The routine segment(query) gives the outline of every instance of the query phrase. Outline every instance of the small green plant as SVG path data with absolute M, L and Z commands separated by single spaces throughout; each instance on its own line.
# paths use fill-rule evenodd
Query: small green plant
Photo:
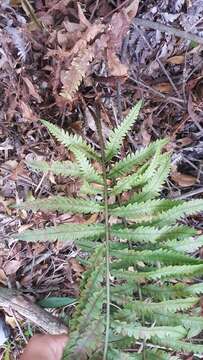
M 84 214 L 98 213 L 98 222 L 94 224 L 63 224 L 39 230 L 28 230 L 18 236 L 21 240 L 34 241 L 53 241 L 57 240 L 74 241 L 84 251 L 88 251 L 87 267 L 82 279 L 80 295 L 73 318 L 70 323 L 70 338 L 64 352 L 64 359 L 71 360 L 95 359 L 122 360 L 179 359 L 174 354 L 191 352 L 203 355 L 203 346 L 199 342 L 198 336 L 203 329 L 203 318 L 199 316 L 199 294 L 203 293 L 203 285 L 200 280 L 203 273 L 203 260 L 191 256 L 203 243 L 203 236 L 198 236 L 195 229 L 181 224 L 181 218 L 203 211 L 203 199 L 198 199 L 186 202 L 178 200 L 168 200 L 160 197 L 160 192 L 170 170 L 170 154 L 162 152 L 167 140 L 159 140 L 140 150 L 116 162 L 124 137 L 131 128 L 140 111 L 141 101 L 130 112 L 122 124 L 112 131 L 106 144 L 103 140 L 100 121 L 96 120 L 101 149 L 99 154 L 79 136 L 69 134 L 47 121 L 42 122 L 54 137 L 68 148 L 75 155 L 75 161 L 56 162 L 52 163 L 33 161 L 31 167 L 44 172 L 50 171 L 54 173 L 81 179 L 80 197 L 76 198 L 57 196 L 23 203 L 22 208 L 35 210 L 68 212 Z M 102 168 L 101 172 L 95 169 Z

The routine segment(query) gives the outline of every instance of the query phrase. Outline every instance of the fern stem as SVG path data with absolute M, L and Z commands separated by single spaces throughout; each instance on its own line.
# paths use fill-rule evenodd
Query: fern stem
M 94 118 L 99 138 L 101 150 L 102 169 L 103 179 L 104 187 L 103 185 L 104 200 L 104 204 L 105 226 L 105 231 L 106 253 L 106 319 L 105 340 L 104 347 L 103 360 L 107 360 L 108 345 L 109 341 L 110 319 L 110 237 L 109 224 L 108 201 L 108 195 L 107 178 L 106 167 L 105 146 L 102 131 L 101 123 L 99 113 L 99 109 L 97 106 L 97 114 L 95 114 Z

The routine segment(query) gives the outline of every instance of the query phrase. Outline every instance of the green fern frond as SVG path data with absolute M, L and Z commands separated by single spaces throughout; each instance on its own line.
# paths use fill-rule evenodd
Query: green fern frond
M 139 203 L 129 204 L 126 206 L 122 206 L 114 208 L 110 208 L 109 210 L 110 214 L 114 215 L 115 216 L 125 217 L 130 219 L 134 219 L 137 223 L 142 221 L 149 222 L 159 217 L 164 216 L 167 211 L 173 209 L 178 208 L 178 205 L 182 205 L 182 201 L 178 200 L 171 200 L 159 199 L 157 200 L 149 200 L 146 202 Z M 167 222 L 163 226 L 168 224 Z M 173 211 L 170 212 L 173 213 Z
M 130 281 L 134 281 L 138 283 L 140 283 L 144 282 L 148 280 L 162 280 L 162 281 L 171 279 L 181 279 L 189 277 L 187 276 L 193 277 L 198 275 L 200 276 L 203 272 L 203 265 L 184 265 L 180 266 L 176 265 L 177 266 L 172 266 L 162 267 L 159 269 L 153 271 L 145 272 L 141 272 L 123 271 L 113 270 L 112 273 L 116 278 Z
M 103 340 L 104 322 L 102 312 L 103 305 L 105 300 L 105 292 L 102 284 L 104 277 L 104 248 L 101 244 L 91 256 L 89 268 L 84 275 L 84 278 L 81 285 L 80 301 L 76 309 L 74 318 L 71 322 L 71 326 L 72 334 L 64 352 L 64 357 L 70 359 L 80 359 L 80 356 L 85 356 L 85 354 L 90 357 L 94 351 L 101 347 Z
M 103 195 L 103 186 L 99 186 L 98 188 L 97 184 L 89 183 L 87 182 L 89 181 L 84 181 L 83 184 L 80 189 L 80 194 L 85 195 L 99 195 L 97 194 Z
M 203 319 L 199 316 L 195 316 L 177 313 L 173 314 L 172 313 L 162 312 L 158 310 L 155 310 L 144 314 L 139 316 L 144 316 L 146 322 L 156 322 L 157 325 L 166 326 L 176 326 L 180 325 L 184 327 L 187 331 L 187 339 L 194 337 L 200 334 L 203 329 Z M 138 310 L 138 314 L 143 312 Z M 130 314 L 128 314 L 129 319 L 130 318 Z
M 63 360 L 144 360 L 178 360 L 173 351 L 203 353 L 203 346 L 198 344 L 197 338 L 203 329 L 203 321 L 200 314 L 199 295 L 203 294 L 203 286 L 200 280 L 203 273 L 203 260 L 198 257 L 197 250 L 203 246 L 203 237 L 194 228 L 177 223 L 183 218 L 203 210 L 203 199 L 184 202 L 180 200 L 169 200 L 160 198 L 160 194 L 170 169 L 170 155 L 162 150 L 168 140 L 160 140 L 137 152 L 129 155 L 115 164 L 111 160 L 117 156 L 125 136 L 132 127 L 141 106 L 139 101 L 119 127 L 111 132 L 105 149 L 100 120 L 95 119 L 100 140 L 101 156 L 79 136 L 69 134 L 56 126 L 45 121 L 43 123 L 54 137 L 74 154 L 74 161 L 55 161 L 50 164 L 44 161 L 32 161 L 30 167 L 45 172 L 50 171 L 57 175 L 70 176 L 80 180 L 80 191 L 81 197 L 73 198 L 58 195 L 47 199 L 37 199 L 32 202 L 27 201 L 21 206 L 26 209 L 84 214 L 84 224 L 67 223 L 35 230 L 29 230 L 17 235 L 18 239 L 29 241 L 65 241 L 70 243 L 74 242 L 84 251 L 88 253 L 88 257 L 81 256 L 81 261 L 86 268 L 82 276 L 78 301 L 70 322 L 70 329 L 69 341 L 64 352 Z M 87 214 L 95 214 L 96 223 L 88 225 Z
M 129 173 L 133 170 L 134 167 L 143 165 L 145 163 L 154 155 L 158 148 L 162 149 L 168 142 L 166 139 L 162 139 L 156 141 L 152 143 L 148 146 L 142 149 L 137 151 L 136 153 L 130 154 L 126 157 L 115 164 L 110 171 L 108 175 L 109 178 L 116 178 Z
M 120 260 L 114 262 L 111 267 L 114 269 L 121 269 L 121 268 L 125 269 L 131 266 L 136 266 L 141 260 L 145 263 L 154 264 L 160 263 L 166 265 L 173 265 L 196 264 L 203 264 L 203 259 L 202 261 L 183 254 L 177 252 L 164 249 L 160 249 L 156 250 L 151 250 L 137 251 L 131 250 L 123 251 L 112 251 L 112 255 L 118 258 Z
M 151 226 L 135 226 L 137 227 L 129 226 L 128 228 L 114 225 L 111 229 L 111 234 L 115 236 L 119 239 L 128 240 L 132 242 L 150 243 L 163 242 L 168 240 L 187 238 L 197 235 L 195 229 L 182 225 L 170 227 L 166 226 L 159 228 Z M 168 243 L 170 244 L 170 241 L 166 242 L 166 248 Z
M 103 206 L 96 202 L 91 200 L 88 200 L 77 198 L 76 199 L 57 195 L 59 196 L 53 196 L 47 199 L 36 199 L 32 201 L 27 201 L 17 207 L 20 207 L 26 209 L 30 209 L 34 211 L 40 210 L 43 211 L 58 211 L 62 212 L 81 213 L 87 214 L 90 213 L 95 213 L 102 212 L 104 208 Z
M 147 350 L 146 348 L 144 351 L 144 356 L 143 353 L 136 353 L 138 352 L 130 353 L 124 352 L 117 349 L 113 349 L 113 348 L 109 350 L 108 356 L 108 360 L 143 360 L 143 356 L 145 360 L 180 360 L 180 358 L 176 356 L 171 356 L 166 352 L 160 350 L 154 349 Z
M 164 154 L 161 160 L 160 165 L 157 170 L 155 174 L 151 176 L 149 180 L 146 185 L 143 186 L 142 191 L 138 193 L 133 196 L 130 202 L 143 202 L 154 198 L 157 197 L 162 189 L 163 185 L 167 178 L 169 174 L 171 166 L 170 163 L 171 163 L 170 158 L 168 154 Z
M 154 337 L 158 337 L 159 339 L 163 339 L 167 338 L 176 340 L 183 339 L 187 334 L 186 328 L 185 330 L 183 326 L 169 327 L 171 326 L 163 326 L 147 327 L 137 326 L 135 325 L 137 324 L 118 321 L 113 321 L 112 324 L 113 329 L 116 334 L 119 334 L 123 336 L 127 336 L 132 337 L 136 339 L 148 340 Z
M 81 173 L 81 177 L 88 181 L 89 182 L 97 183 L 101 185 L 103 185 L 103 179 L 101 175 L 95 170 L 87 158 L 80 150 L 76 149 L 73 150 L 73 151 Z
M 109 137 L 109 141 L 107 143 L 105 151 L 105 155 L 106 161 L 107 161 L 111 160 L 114 156 L 118 154 L 119 149 L 121 146 L 123 140 L 127 133 L 132 127 L 139 114 L 142 103 L 142 101 L 139 101 L 131 110 L 128 115 L 123 121 L 121 125 L 116 128 L 116 129 L 111 131 L 111 133 Z
M 45 161 L 37 161 L 33 160 L 28 163 L 28 167 L 29 166 L 33 169 L 37 170 L 38 171 L 45 172 L 45 173 L 50 171 L 51 172 L 56 175 L 61 175 L 65 177 L 67 176 L 74 177 L 80 177 L 81 173 L 79 168 L 77 164 L 70 161 L 62 161 L 64 162 L 59 161 L 55 161 L 51 163 L 49 163 Z
M 143 315 L 144 316 L 150 315 L 151 314 L 155 314 L 155 319 L 153 320 L 156 320 L 156 315 L 160 315 L 164 314 L 164 315 L 167 319 L 166 314 L 174 313 L 180 311 L 184 311 L 188 310 L 199 302 L 199 298 L 195 297 L 190 298 L 190 297 L 186 298 L 172 300 L 168 300 L 161 302 L 153 303 L 149 301 L 143 302 L 145 301 L 133 300 L 131 304 L 127 304 L 124 308 L 120 313 L 119 316 L 127 321 L 131 321 L 131 319 L 132 313 L 136 313 L 139 317 Z M 170 318 L 170 316 L 167 317 Z M 203 324 L 203 319 L 202 322 Z
M 58 141 L 64 145 L 70 150 L 73 152 L 77 149 L 84 153 L 88 158 L 93 159 L 100 161 L 100 157 L 94 150 L 90 145 L 85 142 L 84 141 L 81 136 L 75 135 L 70 134 L 57 126 L 45 120 L 40 120 L 43 124 Z
M 68 359 L 73 360 L 85 359 L 92 358 L 92 354 L 96 351 L 102 347 L 102 341 L 104 329 L 103 321 L 99 320 L 93 321 L 87 326 L 86 327 L 85 331 L 83 332 L 76 331 L 72 333 L 64 350 L 63 357 L 62 359 L 64 360 Z
M 166 339 L 155 338 L 157 339 L 153 339 L 152 342 L 161 346 L 164 346 L 174 350 L 189 353 L 193 353 L 200 354 L 202 357 L 203 351 L 203 345 L 200 345 L 196 343 L 186 342 L 177 339 L 173 339 L 164 338 Z
M 170 242 L 166 242 L 164 245 L 164 247 L 170 248 L 182 253 L 186 252 L 187 253 L 192 253 L 197 250 L 203 246 L 203 236 L 200 236 L 196 238 L 190 237 L 183 240 L 179 241 L 174 240 Z
M 179 284 L 171 285 L 161 285 L 149 284 L 146 286 L 142 286 L 142 292 L 143 296 L 159 301 L 162 301 L 172 299 L 183 298 L 201 294 L 202 292 L 203 294 L 203 284 L 200 284 L 202 283 L 186 286 L 185 284 L 177 283 Z M 130 287 L 131 286 L 129 284 L 128 287 Z M 120 291 L 122 294 L 122 289 Z M 133 283 L 132 285 L 131 287 L 133 287 Z
M 128 190 L 143 185 L 143 191 L 146 191 L 148 193 L 152 192 L 156 195 L 161 188 L 162 183 L 166 180 L 170 169 L 170 159 L 168 154 L 160 154 L 160 150 L 158 146 L 153 159 L 148 165 L 149 166 L 144 165 L 137 171 L 134 174 L 126 176 L 119 180 L 113 188 L 111 192 L 114 196 Z M 130 202 L 134 202 L 134 198 L 133 196 Z
M 55 240 L 63 241 L 67 241 L 71 242 L 86 238 L 86 239 L 90 239 L 95 240 L 103 237 L 105 233 L 105 229 L 104 225 L 100 224 L 91 225 L 81 224 L 74 224 L 71 223 L 67 224 L 62 224 L 55 227 L 48 227 L 44 229 L 36 230 L 27 230 L 22 233 L 15 235 L 19 240 L 28 241 L 57 241 Z
M 201 199 L 194 199 L 196 200 L 186 201 L 172 209 L 170 209 L 159 216 L 158 217 L 157 221 L 158 221 L 160 226 L 164 226 L 166 224 L 171 224 L 184 217 L 195 214 L 199 212 L 203 211 L 203 200 Z
M 101 245 L 96 248 L 94 252 L 91 256 L 89 262 L 89 266 L 84 275 L 83 279 L 81 283 L 80 290 L 81 290 L 80 297 L 81 300 L 76 309 L 74 318 L 71 323 L 72 330 L 77 328 L 78 323 L 82 322 L 84 324 L 82 313 L 84 316 L 84 311 L 89 314 L 89 310 L 94 302 L 102 306 L 99 302 L 99 297 L 103 304 L 105 292 L 101 284 L 103 282 L 104 274 L 104 246 Z M 96 321 L 97 316 L 92 316 Z M 96 308 L 96 314 L 99 313 Z M 90 311 L 95 311 L 95 308 Z M 94 293 L 96 293 L 96 295 L 94 298 Z M 99 291 L 99 296 L 98 295 Z
M 112 189 L 110 193 L 111 195 L 115 195 L 122 194 L 122 193 L 131 189 L 145 184 L 147 180 L 147 178 L 142 174 L 135 173 L 135 174 L 125 177 L 117 182 L 117 183 Z

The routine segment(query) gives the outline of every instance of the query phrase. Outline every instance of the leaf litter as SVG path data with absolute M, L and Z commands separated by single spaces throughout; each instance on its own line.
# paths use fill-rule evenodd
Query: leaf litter
M 78 250 L 65 244 L 31 244 L 13 241 L 12 234 L 23 229 L 35 227 L 40 228 L 50 224 L 71 222 L 75 220 L 70 214 L 30 212 L 15 209 L 10 206 L 35 197 L 46 197 L 54 193 L 76 195 L 80 185 L 71 178 L 67 179 L 48 173 L 45 177 L 26 166 L 29 160 L 69 160 L 70 154 L 60 146 L 55 144 L 38 120 L 42 118 L 53 122 L 73 133 L 81 134 L 95 147 L 99 147 L 92 114 L 95 110 L 95 99 L 100 102 L 103 132 L 106 139 L 112 127 L 122 121 L 123 116 L 137 99 L 144 98 L 145 103 L 140 120 L 129 135 L 122 154 L 130 149 L 139 149 L 153 140 L 166 136 L 171 140 L 167 148 L 173 152 L 173 163 L 170 181 L 163 190 L 163 196 L 176 198 L 202 196 L 202 162 L 203 158 L 202 101 L 203 86 L 202 73 L 202 49 L 200 44 L 183 39 L 171 34 L 136 24 L 136 18 L 158 22 L 202 37 L 202 2 L 197 0 L 190 2 L 184 0 L 134 1 L 113 2 L 84 0 L 77 3 L 69 0 L 39 1 L 33 3 L 34 18 L 19 0 L 3 0 L 0 5 L 0 76 L 1 80 L 0 103 L 0 212 L 1 264 L 0 281 L 2 285 L 16 288 L 27 294 L 31 294 L 35 300 L 58 296 L 74 298 L 78 296 L 78 285 L 83 269 L 77 258 Z M 202 215 L 189 219 L 202 232 Z M 76 215 L 77 222 L 88 223 L 97 220 Z M 19 353 L 21 340 L 13 353 Z M 21 324 L 27 332 L 28 324 L 25 322 Z

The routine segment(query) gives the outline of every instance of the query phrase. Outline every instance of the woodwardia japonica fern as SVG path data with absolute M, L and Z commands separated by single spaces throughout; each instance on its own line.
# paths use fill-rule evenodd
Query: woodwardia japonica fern
M 79 136 L 71 135 L 45 120 L 43 123 L 52 135 L 75 155 L 75 162 L 68 161 L 64 162 L 56 161 L 52 163 L 34 161 L 30 164 L 32 168 L 44 172 L 50 171 L 57 175 L 68 176 L 81 179 L 82 183 L 79 197 L 73 198 L 62 196 L 53 196 L 47 199 L 39 199 L 21 204 L 23 208 L 32 210 L 68 212 L 76 214 L 98 214 L 97 224 L 77 224 L 69 223 L 45 228 L 44 230 L 28 230 L 18 236 L 20 240 L 35 241 L 57 241 L 75 242 L 81 250 L 89 253 L 86 271 L 83 275 L 79 301 L 70 324 L 70 339 L 65 349 L 63 359 L 69 360 L 98 359 L 119 360 L 157 360 L 180 359 L 180 354 L 193 352 L 199 359 L 203 354 L 203 346 L 200 339 L 203 328 L 203 319 L 200 315 L 199 297 L 203 292 L 203 285 L 201 281 L 203 273 L 203 260 L 192 255 L 203 245 L 203 236 L 198 235 L 195 229 L 181 224 L 181 218 L 203 211 L 203 199 L 197 199 L 185 202 L 180 200 L 171 200 L 160 198 L 160 192 L 170 170 L 170 155 L 162 150 L 167 140 L 159 140 L 132 154 L 128 154 L 124 159 L 116 161 L 124 138 L 133 125 L 140 111 L 141 102 L 135 105 L 121 125 L 111 132 L 108 142 L 104 145 L 101 130 L 101 124 L 97 120 L 97 127 L 102 149 L 98 153 Z M 95 169 L 102 168 L 101 174 Z

